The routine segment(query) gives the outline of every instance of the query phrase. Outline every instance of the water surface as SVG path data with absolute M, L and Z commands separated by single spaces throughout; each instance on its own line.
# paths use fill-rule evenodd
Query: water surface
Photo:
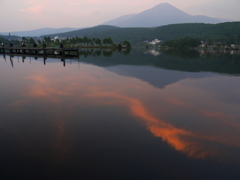
M 79 59 L 71 60 L 66 60 L 65 66 L 61 60 L 55 59 L 47 59 L 45 65 L 43 59 L 12 57 L 0 55 L 0 80 L 1 86 L 0 99 L 0 156 L 1 176 L 5 178 L 46 179 L 232 179 L 240 179 L 240 71 L 239 56 L 229 54 L 200 56 L 200 54 L 191 52 L 177 53 L 145 52 L 132 50 L 131 52 L 112 52 L 108 51 L 82 50 Z

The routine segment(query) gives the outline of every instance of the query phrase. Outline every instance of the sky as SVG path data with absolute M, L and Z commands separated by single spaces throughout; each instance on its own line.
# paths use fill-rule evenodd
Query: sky
M 240 0 L 203 0 L 199 1 L 193 0 L 123 0 L 119 1 L 109 0 L 0 0 L 0 32 L 8 32 L 32 30 L 42 28 L 61 28 L 66 27 L 79 28 L 95 26 L 103 23 L 109 20 L 128 14 L 135 14 L 151 8 L 161 3 L 168 3 L 192 15 L 206 15 L 212 17 L 216 17 L 240 21 L 240 15 L 239 11 L 240 7 Z

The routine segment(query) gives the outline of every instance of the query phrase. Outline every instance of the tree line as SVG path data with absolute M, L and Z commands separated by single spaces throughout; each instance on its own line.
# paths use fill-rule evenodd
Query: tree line
M 46 44 L 46 46 L 60 46 L 61 43 L 65 45 L 66 46 L 78 46 L 91 47 L 89 46 L 96 47 L 115 47 L 120 48 L 124 47 L 131 48 L 131 46 L 130 42 L 125 40 L 125 41 L 117 43 L 114 43 L 112 39 L 113 38 L 108 37 L 103 39 L 97 38 L 89 38 L 85 36 L 83 37 L 78 37 L 68 38 L 60 40 L 58 38 L 54 39 L 52 39 L 48 36 L 46 36 L 42 39 L 38 38 L 30 38 L 22 37 L 21 40 L 11 40 L 9 41 L 8 39 L 1 37 L 0 36 L 0 41 L 1 45 L 3 43 L 6 45 L 10 45 L 8 44 L 12 43 L 15 45 L 19 45 L 23 44 L 28 45 L 38 44 L 39 45 Z
M 121 42 L 117 44 L 113 42 L 112 38 L 108 37 L 101 40 L 102 39 L 96 38 L 89 38 L 85 36 L 83 37 L 78 37 L 68 38 L 60 40 L 58 38 L 54 39 L 52 39 L 48 36 L 46 36 L 42 39 L 43 40 L 39 39 L 37 41 L 38 44 L 42 44 L 44 43 L 48 46 L 60 46 L 61 43 L 65 45 L 66 46 L 87 46 L 85 47 L 92 46 L 94 47 L 99 46 L 97 47 L 106 46 L 115 46 L 113 47 L 126 46 L 127 48 L 131 48 L 131 46 L 130 42 L 126 41 Z M 30 38 L 30 42 L 34 43 L 32 38 Z
M 162 47 L 169 47 L 179 49 L 193 48 L 197 47 L 202 44 L 202 41 L 200 39 L 200 38 L 184 37 L 186 38 L 175 39 L 169 40 L 162 43 Z M 218 46 L 226 46 L 224 45 L 231 46 L 232 44 L 239 45 L 240 45 L 240 35 L 236 36 L 238 37 L 230 37 L 220 42 L 217 42 L 217 43 Z M 206 42 L 208 47 L 209 46 L 214 45 L 216 42 L 214 39 L 215 38 L 209 38 Z
M 198 38 L 187 37 L 179 39 L 168 40 L 170 41 L 166 41 L 161 45 L 164 47 L 170 47 L 180 49 L 184 49 L 192 47 L 192 48 L 195 47 L 199 47 L 197 46 L 201 45 L 201 40 Z
M 17 40 L 13 40 L 9 41 L 8 39 L 1 37 L 0 38 L 0 44 L 4 43 L 2 44 L 7 45 L 11 43 L 14 45 L 20 45 L 20 42 Z

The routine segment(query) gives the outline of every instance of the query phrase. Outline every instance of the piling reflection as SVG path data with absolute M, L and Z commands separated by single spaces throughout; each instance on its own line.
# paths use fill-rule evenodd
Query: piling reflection
M 14 66 L 13 59 L 15 57 L 21 57 L 24 64 L 26 57 L 33 58 L 36 60 L 41 59 L 43 60 L 43 64 L 46 65 L 48 59 L 53 60 L 51 59 L 55 59 L 63 62 L 63 66 L 66 66 L 66 61 L 72 60 L 79 61 L 82 55 L 84 58 L 91 57 L 97 57 L 101 56 L 110 58 L 111 56 L 112 58 L 113 53 L 117 53 L 117 52 L 124 55 L 128 55 L 131 51 L 131 49 L 115 50 L 117 49 L 94 49 L 90 48 L 92 49 L 80 49 L 78 54 L 80 55 L 67 55 L 69 56 L 63 55 L 65 56 L 59 55 L 50 55 L 46 56 L 42 55 L 32 55 L 22 56 L 18 54 L 11 55 L 11 53 L 9 56 L 12 67 Z M 6 61 L 6 57 L 4 53 L 3 56 Z
M 96 56 L 98 57 L 102 55 L 105 57 L 112 57 L 113 53 L 117 53 L 117 52 L 122 54 L 124 55 L 128 55 L 131 51 L 131 49 L 124 49 L 120 50 L 114 49 L 94 49 L 90 48 L 92 49 L 81 49 L 79 50 L 79 54 L 80 58 L 82 56 L 86 58 L 87 57 L 91 56 L 96 57 Z

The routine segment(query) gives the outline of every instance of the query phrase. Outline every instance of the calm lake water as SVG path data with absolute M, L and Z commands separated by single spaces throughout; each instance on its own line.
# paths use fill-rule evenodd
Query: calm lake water
M 0 179 L 7 179 L 132 179 L 159 179 L 210 180 L 217 179 L 240 180 L 240 57 L 235 54 L 209 54 L 194 52 L 169 52 L 163 53 L 152 50 L 147 52 L 134 49 L 130 52 L 90 51 L 81 51 L 79 59 L 70 60 L 62 61 L 58 59 L 47 59 L 45 65 L 42 57 L 36 60 L 32 57 L 12 57 L 0 55 L 0 81 L 1 85 L 0 98 Z

